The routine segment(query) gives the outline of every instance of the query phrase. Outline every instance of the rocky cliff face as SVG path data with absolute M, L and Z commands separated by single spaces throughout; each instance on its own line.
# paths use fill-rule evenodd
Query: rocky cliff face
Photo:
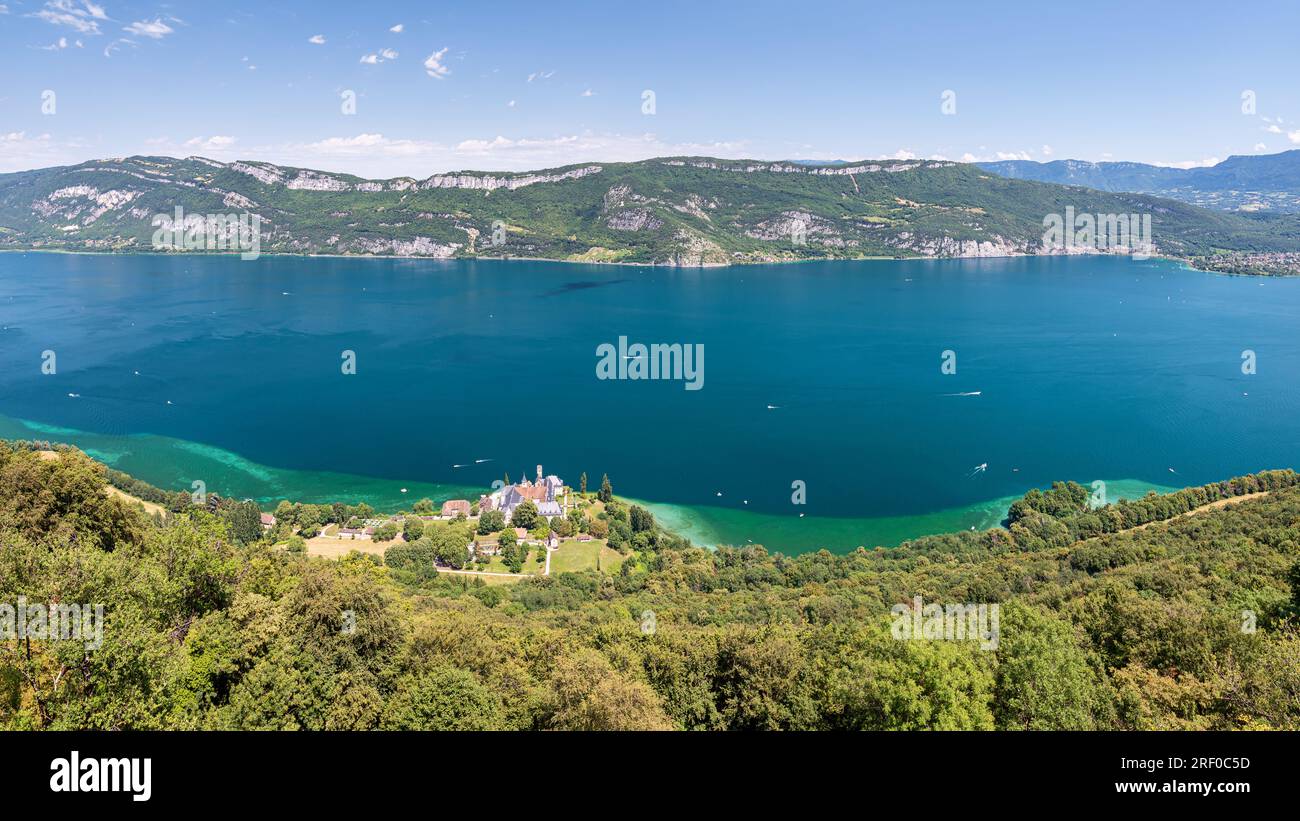
M 258 216 L 262 252 L 351 254 L 441 258 L 466 256 L 531 257 L 689 265 L 873 256 L 990 257 L 1055 252 L 1041 247 L 1044 217 L 1072 204 L 1079 213 L 1151 213 L 1155 241 L 1163 252 L 1214 259 L 1220 253 L 1287 254 L 1300 253 L 1300 230 L 1162 200 L 1000 178 L 969 165 L 923 160 L 878 160 L 822 166 L 686 157 L 585 165 L 520 174 L 467 172 L 376 180 L 254 161 L 220 162 L 204 158 L 131 157 L 0 176 L 0 248 L 153 251 L 153 217 L 182 208 L 186 216 Z

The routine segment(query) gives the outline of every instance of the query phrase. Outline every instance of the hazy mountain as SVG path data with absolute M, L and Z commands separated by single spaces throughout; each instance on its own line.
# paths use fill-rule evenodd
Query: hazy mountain
M 1188 169 L 1171 168 L 1130 162 L 1091 162 L 1076 160 L 1062 160 L 1043 163 L 1030 161 L 1007 161 L 980 163 L 980 167 L 1004 177 L 1072 185 L 1081 185 L 1104 191 L 1147 193 L 1203 206 L 1228 210 L 1273 210 L 1285 212 L 1300 212 L 1300 149 L 1270 155 L 1233 156 L 1214 166 Z

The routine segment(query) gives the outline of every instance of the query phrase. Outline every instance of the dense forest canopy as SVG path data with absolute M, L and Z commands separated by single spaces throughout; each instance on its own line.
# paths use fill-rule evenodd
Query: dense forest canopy
M 124 476 L 67 447 L 53 454 L 17 443 L 0 446 L 0 602 L 103 604 L 102 642 L 92 649 L 85 642 L 0 636 L 0 729 L 1156 729 L 1300 729 L 1300 476 L 1274 471 L 1092 510 L 1085 489 L 1067 482 L 1028 494 L 1011 508 L 1007 528 L 926 538 L 895 548 L 784 557 L 757 546 L 705 550 L 670 535 L 613 496 L 605 509 L 613 529 L 634 534 L 618 573 L 567 573 L 497 585 L 431 572 L 432 558 L 470 534 L 462 523 L 429 525 L 389 562 L 357 553 L 337 561 L 307 557 L 252 529 L 245 504 L 195 505 Z M 891 607 L 914 601 L 997 604 L 1001 637 L 993 650 L 971 641 L 897 639 L 891 630 Z M 106 491 L 110 483 L 164 507 L 152 517 L 136 502 Z

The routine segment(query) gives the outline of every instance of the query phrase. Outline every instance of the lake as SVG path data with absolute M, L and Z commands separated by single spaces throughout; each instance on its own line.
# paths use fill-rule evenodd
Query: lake
M 584 470 L 593 491 L 607 472 L 617 493 L 649 503 L 660 517 L 704 544 L 756 542 L 788 552 L 893 544 L 918 534 L 996 525 L 1012 497 L 1055 480 L 1104 481 L 1110 498 L 1206 482 L 1300 462 L 1300 280 L 1227 277 L 1194 271 L 1169 261 L 1099 257 L 837 262 L 699 269 L 601 266 L 538 262 L 203 256 L 130 256 L 0 253 L 0 437 L 68 441 L 124 471 L 173 491 L 203 480 L 208 490 L 260 501 L 362 501 L 391 510 L 422 497 L 478 496 L 497 478 L 532 475 L 538 463 L 575 486 Z M 702 381 L 598 379 L 599 347 L 634 342 L 704 346 Z M 1243 351 L 1254 351 L 1255 374 L 1243 374 Z M 42 373 L 44 351 L 54 352 L 55 374 Z M 345 350 L 355 354 L 356 374 L 343 373 Z

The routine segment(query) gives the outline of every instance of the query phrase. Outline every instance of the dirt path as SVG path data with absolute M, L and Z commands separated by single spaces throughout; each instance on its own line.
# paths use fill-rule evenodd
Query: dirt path
M 1214 501 L 1168 519 L 1154 521 L 1118 531 L 1084 539 L 1082 543 L 1094 541 L 1101 538 L 1140 531 L 1152 526 L 1173 522 L 1179 519 L 1194 516 L 1206 511 L 1223 508 L 1237 503 L 1267 496 L 1272 491 L 1262 491 Z

